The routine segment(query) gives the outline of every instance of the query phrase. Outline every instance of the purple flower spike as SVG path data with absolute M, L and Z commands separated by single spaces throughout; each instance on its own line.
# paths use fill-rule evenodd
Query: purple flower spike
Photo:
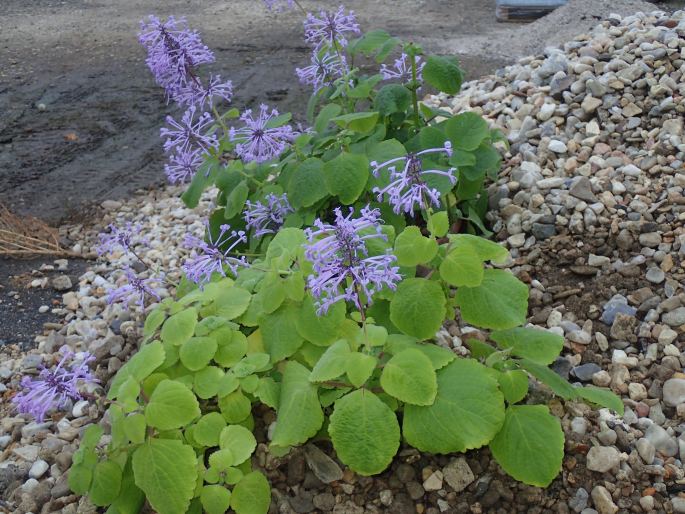
M 310 244 L 306 246 L 305 253 L 306 258 L 313 263 L 313 274 L 307 278 L 308 286 L 317 302 L 317 315 L 324 315 L 332 305 L 341 300 L 352 301 L 360 310 L 371 303 L 373 295 L 385 286 L 394 289 L 401 277 L 398 273 L 399 267 L 393 266 L 397 258 L 388 251 L 385 255 L 369 256 L 366 241 L 377 238 L 386 239 L 379 224 L 380 210 L 367 207 L 362 209 L 360 218 L 352 219 L 353 208 L 346 218 L 338 207 L 334 210 L 336 217 L 335 224 L 327 224 L 318 219 L 314 222 L 315 228 L 305 230 Z
M 311 64 L 303 68 L 296 68 L 296 73 L 299 79 L 300 83 L 314 86 L 314 93 L 318 92 L 324 86 L 333 84 L 336 78 L 341 77 L 347 72 L 346 64 L 344 59 L 335 54 L 327 53 L 320 57 L 318 52 L 314 52 L 311 58 Z
M 98 236 L 100 240 L 100 244 L 96 249 L 97 253 L 101 256 L 105 254 L 113 252 L 115 249 L 120 248 L 125 251 L 129 251 L 137 244 L 147 244 L 147 239 L 140 235 L 141 228 L 140 225 L 132 225 L 131 222 L 127 222 L 123 229 L 112 224 L 108 225 L 109 232 L 100 233 Z
M 394 66 L 391 68 L 384 64 L 381 66 L 380 73 L 384 81 L 385 80 L 398 80 L 404 83 L 411 81 L 412 77 L 411 62 L 408 55 L 403 53 L 394 63 Z M 421 57 L 416 56 L 417 74 L 417 79 L 420 83 L 422 80 L 422 71 L 426 63 L 421 61 Z
M 212 75 L 209 79 L 207 87 L 200 83 L 195 81 L 190 82 L 184 87 L 179 89 L 176 95 L 175 100 L 182 105 L 195 105 L 201 109 L 207 104 L 209 108 L 213 108 L 215 104 L 220 99 L 230 102 L 233 95 L 233 86 L 231 81 L 221 81 L 221 77 Z
M 267 127 L 268 122 L 273 118 L 278 116 L 278 111 L 274 108 L 270 113 L 267 105 L 261 105 L 258 117 L 255 120 L 251 109 L 244 111 L 240 118 L 246 126 L 238 129 L 231 128 L 229 132 L 230 141 L 237 142 L 235 152 L 246 162 L 254 161 L 258 163 L 269 161 L 280 155 L 290 144 L 296 136 L 290 125 L 286 125 L 278 127 Z
M 272 10 L 275 8 L 278 11 L 282 10 L 284 4 L 288 9 L 294 8 L 295 4 L 294 0 L 264 0 L 265 6 L 266 4 L 267 9 Z
M 161 137 L 166 138 L 164 145 L 164 150 L 168 152 L 174 149 L 180 152 L 189 152 L 199 148 L 204 152 L 208 152 L 219 145 L 215 135 L 206 133 L 213 123 L 213 119 L 211 115 L 205 112 L 199 116 L 197 120 L 194 120 L 196 110 L 196 106 L 190 106 L 183 115 L 181 122 L 178 122 L 168 115 L 166 119 L 167 123 L 171 128 L 164 127 L 160 131 Z
M 211 236 L 211 232 L 208 227 L 208 242 L 190 234 L 186 234 L 185 246 L 194 250 L 193 255 L 184 263 L 182 267 L 188 279 L 202 287 L 210 281 L 213 273 L 218 273 L 226 278 L 225 266 L 228 267 L 232 274 L 236 276 L 239 266 L 248 266 L 245 256 L 238 258 L 229 255 L 238 244 L 248 242 L 244 231 L 235 231 L 228 225 L 221 225 L 219 234 L 214 240 Z
M 69 400 L 79 400 L 84 399 L 78 389 L 80 383 L 95 383 L 99 381 L 91 374 L 88 364 L 95 358 L 86 352 L 75 354 L 65 345 L 60 350 L 62 358 L 53 370 L 42 368 L 37 378 L 24 377 L 21 383 L 23 390 L 12 399 L 19 413 L 32 415 L 39 423 L 43 421 L 48 411 L 52 409 L 63 409 Z
M 353 11 L 349 11 L 346 15 L 343 6 L 340 6 L 336 12 L 320 11 L 320 17 L 316 17 L 312 13 L 308 13 L 304 23 L 305 33 L 305 40 L 319 50 L 324 45 L 335 47 L 338 45 L 343 47 L 347 46 L 347 40 L 346 35 L 350 33 L 356 34 L 360 34 L 360 28 Z
M 168 180 L 172 184 L 179 184 L 189 182 L 193 178 L 199 167 L 204 161 L 201 152 L 197 151 L 175 152 L 170 158 L 169 163 L 165 164 L 164 169 L 165 174 Z
M 435 169 L 424 170 L 421 156 L 432 153 L 443 153 L 451 157 L 451 144 L 448 140 L 444 147 L 424 150 L 417 153 L 410 153 L 405 156 L 395 158 L 380 164 L 375 161 L 371 162 L 373 176 L 378 177 L 382 169 L 387 168 L 390 175 L 390 184 L 383 188 L 374 187 L 373 192 L 378 194 L 378 200 L 382 201 L 383 195 L 387 195 L 394 212 L 399 215 L 402 211 L 413 216 L 414 210 L 416 206 L 422 209 L 427 209 L 430 204 L 440 207 L 440 193 L 437 189 L 429 187 L 424 180 L 423 176 L 429 174 L 439 175 L 447 177 L 453 185 L 456 184 L 455 168 L 451 168 L 447 171 Z M 402 166 L 401 170 L 397 170 L 398 166 Z
M 245 202 L 247 207 L 244 213 L 244 218 L 247 224 L 247 228 L 254 228 L 254 237 L 260 237 L 267 234 L 275 233 L 283 225 L 286 216 L 294 211 L 287 199 L 287 194 L 277 196 L 273 194 L 269 194 L 266 198 L 266 203 L 260 202 L 253 203 L 249 201 Z
M 134 300 L 142 312 L 144 309 L 144 304 L 145 300 L 148 296 L 160 301 L 161 297 L 150 284 L 159 283 L 159 280 L 155 278 L 144 278 L 138 277 L 132 269 L 126 268 L 124 272 L 129 283 L 109 291 L 107 300 L 109 304 L 118 303 L 122 303 L 125 308 Z
M 214 62 L 214 55 L 202 42 L 198 33 L 188 29 L 185 19 L 176 19 L 170 16 L 165 23 L 155 16 L 150 16 L 148 21 L 141 21 L 141 30 L 139 34 L 139 41 L 147 49 L 148 55 L 146 62 L 159 85 L 165 88 L 169 98 L 175 98 L 179 90 L 192 81 L 198 81 L 194 73 L 194 68 L 201 64 Z

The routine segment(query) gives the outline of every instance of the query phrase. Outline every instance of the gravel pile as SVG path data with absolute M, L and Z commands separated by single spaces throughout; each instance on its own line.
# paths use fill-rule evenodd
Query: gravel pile
M 428 514 L 467 512 L 555 512 L 560 513 L 685 512 L 685 470 L 685 381 L 683 347 L 685 343 L 685 196 L 685 138 L 683 128 L 685 85 L 685 12 L 668 15 L 660 13 L 614 16 L 559 49 L 549 48 L 544 55 L 527 58 L 489 78 L 467 84 L 457 98 L 433 97 L 427 101 L 459 111 L 476 109 L 504 131 L 510 143 L 501 178 L 492 188 L 492 223 L 497 237 L 512 251 L 511 269 L 531 286 L 531 322 L 566 336 L 566 349 L 554 370 L 573 381 L 610 387 L 622 396 L 627 410 L 623 417 L 574 402 L 561 403 L 544 387 L 531 382 L 531 397 L 547 403 L 560 418 L 568 439 L 562 474 L 548 489 L 525 486 L 504 476 L 485 449 L 462 456 L 430 456 L 405 448 L 386 473 L 369 479 L 352 474 L 311 444 L 286 459 L 277 459 L 267 453 L 263 430 L 274 418 L 269 410 L 258 416 L 258 461 L 268 473 L 274 487 L 273 512 L 360 514 L 380 512 Z M 106 305 L 104 291 L 116 285 L 122 265 L 137 266 L 122 255 L 112 255 L 83 274 L 76 285 L 60 281 L 53 286 L 66 289 L 56 310 L 65 324 L 36 339 L 37 348 L 28 352 L 5 346 L 0 367 L 0 393 L 10 398 L 24 373 L 35 373 L 40 363 L 52 364 L 61 345 L 92 352 L 97 357 L 97 373 L 103 385 L 139 345 L 142 313 Z M 102 404 L 84 401 L 40 424 L 14 414 L 6 401 L 0 412 L 0 497 L 9 512 L 95 512 L 95 507 L 69 493 L 65 478 L 82 429 L 102 417 Z M 111 222 L 139 222 L 152 247 L 139 249 L 141 256 L 176 279 L 184 251 L 179 245 L 185 232 L 201 233 L 209 199 L 195 212 L 182 208 L 177 190 L 171 189 L 124 203 L 106 202 L 107 214 L 91 233 L 75 226 L 70 234 L 82 252 L 90 253 L 97 232 Z M 468 329 L 457 319 L 437 340 L 463 353 L 461 338 Z

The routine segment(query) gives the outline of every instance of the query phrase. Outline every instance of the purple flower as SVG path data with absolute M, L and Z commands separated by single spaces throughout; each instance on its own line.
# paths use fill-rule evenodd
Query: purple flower
M 423 177 L 430 174 L 443 176 L 448 178 L 452 184 L 456 184 L 455 167 L 446 171 L 437 169 L 424 170 L 422 156 L 431 153 L 443 153 L 450 156 L 452 152 L 449 140 L 444 147 L 424 150 L 417 153 L 410 153 L 405 156 L 392 159 L 380 164 L 375 161 L 371 162 L 373 176 L 378 177 L 382 169 L 387 167 L 390 174 L 390 184 L 383 188 L 374 187 L 373 192 L 378 194 L 378 200 L 382 201 L 383 195 L 388 195 L 388 200 L 393 207 L 393 211 L 398 214 L 402 211 L 413 216 L 415 205 L 426 210 L 431 202 L 435 207 L 440 207 L 440 191 L 427 185 Z M 397 168 L 398 164 L 403 166 L 398 172 Z
M 254 229 L 254 237 L 260 237 L 266 234 L 275 233 L 283 225 L 286 216 L 294 211 L 287 199 L 287 194 L 277 196 L 273 194 L 269 194 L 266 198 L 266 203 L 260 202 L 253 203 L 249 201 L 245 202 L 247 207 L 244 213 L 244 218 L 247 224 L 248 229 Z
M 107 300 L 109 304 L 117 303 L 121 302 L 125 308 L 128 307 L 129 303 L 135 300 L 136 304 L 140 307 L 141 311 L 144 310 L 144 304 L 146 296 L 153 297 L 158 301 L 162 300 L 160 296 L 150 284 L 159 283 L 159 279 L 153 277 L 147 278 L 138 277 L 134 271 L 129 268 L 125 268 L 124 270 L 128 283 L 124 285 L 109 291 Z
M 139 34 L 139 41 L 147 49 L 148 55 L 146 62 L 159 85 L 166 89 L 169 98 L 175 98 L 178 91 L 192 81 L 197 81 L 194 71 L 195 67 L 201 64 L 214 62 L 214 55 L 202 42 L 198 33 L 188 29 L 185 19 L 176 19 L 172 16 L 165 22 L 154 16 L 150 16 L 148 21 L 141 21 L 141 30 Z
M 311 64 L 303 68 L 296 68 L 296 73 L 299 79 L 300 83 L 314 86 L 314 92 L 318 92 L 324 86 L 333 84 L 336 78 L 341 77 L 347 72 L 345 60 L 337 55 L 326 52 L 322 57 L 315 51 L 311 58 Z
M 185 246 L 194 250 L 192 256 L 182 266 L 187 278 L 201 287 L 210 281 L 213 273 L 218 273 L 226 277 L 225 267 L 228 267 L 232 274 L 236 275 L 239 266 L 248 266 L 245 256 L 238 258 L 229 255 L 238 244 L 248 242 L 244 231 L 235 231 L 228 225 L 220 225 L 220 232 L 216 238 L 212 239 L 211 232 L 207 225 L 208 242 L 190 234 L 186 234 Z
M 246 162 L 254 161 L 259 163 L 271 160 L 280 155 L 290 144 L 296 135 L 291 126 L 270 127 L 267 125 L 270 120 L 278 116 L 278 111 L 274 108 L 270 113 L 268 106 L 261 104 L 258 118 L 254 118 L 251 109 L 245 110 L 239 119 L 246 125 L 238 130 L 231 126 L 229 133 L 230 141 L 237 142 L 236 153 Z
M 294 0 L 264 0 L 265 6 L 266 4 L 267 9 L 271 10 L 275 7 L 279 12 L 283 7 L 283 3 L 289 8 L 294 8 L 295 4 Z
M 331 306 L 340 300 L 351 301 L 361 310 L 363 306 L 371 303 L 373 295 L 384 286 L 394 289 L 401 277 L 398 273 L 400 267 L 392 266 L 397 258 L 387 250 L 385 254 L 370 257 L 365 241 L 378 238 L 387 239 L 379 225 L 380 210 L 367 207 L 362 209 L 360 218 L 353 219 L 353 208 L 346 218 L 338 207 L 334 210 L 336 217 L 335 224 L 327 224 L 318 219 L 314 222 L 315 229 L 306 229 L 306 235 L 310 244 L 305 246 L 305 257 L 312 262 L 314 273 L 307 278 L 308 286 L 317 302 L 317 314 L 324 315 Z
M 199 167 L 204 161 L 200 151 L 194 150 L 184 152 L 180 151 L 175 153 L 170 157 L 169 163 L 165 164 L 164 169 L 165 174 L 168 180 L 172 184 L 178 184 L 188 182 L 193 178 Z
M 99 256 L 112 252 L 119 247 L 125 251 L 129 251 L 137 244 L 147 244 L 147 238 L 140 236 L 141 225 L 132 225 L 131 222 L 127 222 L 123 229 L 112 224 L 108 225 L 109 232 L 104 232 L 99 234 L 100 245 L 95 248 Z
M 402 82 L 408 82 L 412 80 L 411 62 L 408 55 L 404 53 L 402 53 L 401 57 L 394 61 L 394 67 L 391 68 L 384 64 L 381 66 L 380 73 L 384 81 L 385 80 L 398 80 Z M 422 82 L 422 71 L 426 63 L 421 62 L 421 57 L 416 56 L 417 76 L 417 81 Z
M 305 33 L 305 40 L 319 50 L 324 44 L 333 47 L 341 46 L 345 47 L 347 43 L 346 35 L 349 33 L 360 34 L 360 29 L 353 11 L 345 14 L 343 5 L 335 12 L 320 11 L 320 17 L 316 17 L 312 13 L 308 13 L 304 23 Z
M 84 399 L 78 389 L 80 383 L 97 383 L 98 381 L 90 372 L 88 365 L 95 358 L 86 352 L 75 354 L 66 345 L 61 347 L 62 358 L 54 369 L 41 368 L 38 378 L 23 377 L 21 384 L 23 391 L 18 394 L 11 400 L 16 406 L 19 413 L 33 415 L 37 422 L 42 422 L 45 418 L 46 413 L 53 408 L 60 409 L 66 406 L 68 400 L 79 400 Z
M 174 149 L 180 152 L 188 152 L 200 149 L 205 152 L 209 152 L 213 148 L 218 146 L 216 135 L 206 133 L 213 123 L 213 119 L 211 115 L 206 112 L 200 115 L 197 120 L 194 120 L 196 107 L 192 104 L 185 112 L 179 123 L 170 116 L 166 118 L 167 123 L 171 128 L 164 127 L 160 131 L 161 137 L 166 138 L 164 145 L 164 150 L 168 152 Z
M 211 75 L 206 87 L 198 81 L 191 81 L 177 91 L 175 99 L 180 105 L 195 105 L 201 109 L 207 104 L 210 108 L 214 107 L 214 103 L 220 99 L 230 102 L 233 95 L 233 86 L 231 80 L 222 82 L 219 75 Z

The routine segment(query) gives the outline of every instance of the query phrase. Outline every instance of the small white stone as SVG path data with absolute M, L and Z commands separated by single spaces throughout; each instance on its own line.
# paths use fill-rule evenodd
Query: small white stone
M 86 415 L 89 403 L 87 400 L 78 400 L 74 405 L 72 409 L 72 415 L 75 419 Z
M 35 461 L 31 467 L 29 471 L 29 477 L 36 479 L 40 478 L 48 469 L 50 467 L 46 461 L 40 459 Z
M 50 307 L 46 305 L 43 305 L 39 307 L 38 312 L 42 314 L 43 313 L 45 313 L 49 311 Z
M 567 152 L 567 148 L 566 144 L 561 141 L 557 140 L 551 140 L 548 146 L 549 150 L 556 153 L 565 153 Z

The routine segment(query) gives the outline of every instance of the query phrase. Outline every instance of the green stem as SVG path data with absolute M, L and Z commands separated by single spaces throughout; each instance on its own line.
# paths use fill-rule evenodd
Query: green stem
M 411 89 L 412 99 L 414 110 L 414 120 L 415 126 L 417 133 L 420 129 L 420 120 L 418 106 L 417 83 L 417 74 L 416 55 L 410 54 L 411 59 L 412 81 L 412 85 Z
M 225 137 L 228 133 L 228 128 L 224 122 L 222 117 L 218 112 L 215 105 L 212 105 L 212 110 L 216 120 L 220 125 L 223 131 Z
M 251 175 L 239 169 L 236 169 L 236 171 L 246 178 L 253 181 L 256 184 L 261 187 L 264 187 L 264 182 L 258 180 Z

